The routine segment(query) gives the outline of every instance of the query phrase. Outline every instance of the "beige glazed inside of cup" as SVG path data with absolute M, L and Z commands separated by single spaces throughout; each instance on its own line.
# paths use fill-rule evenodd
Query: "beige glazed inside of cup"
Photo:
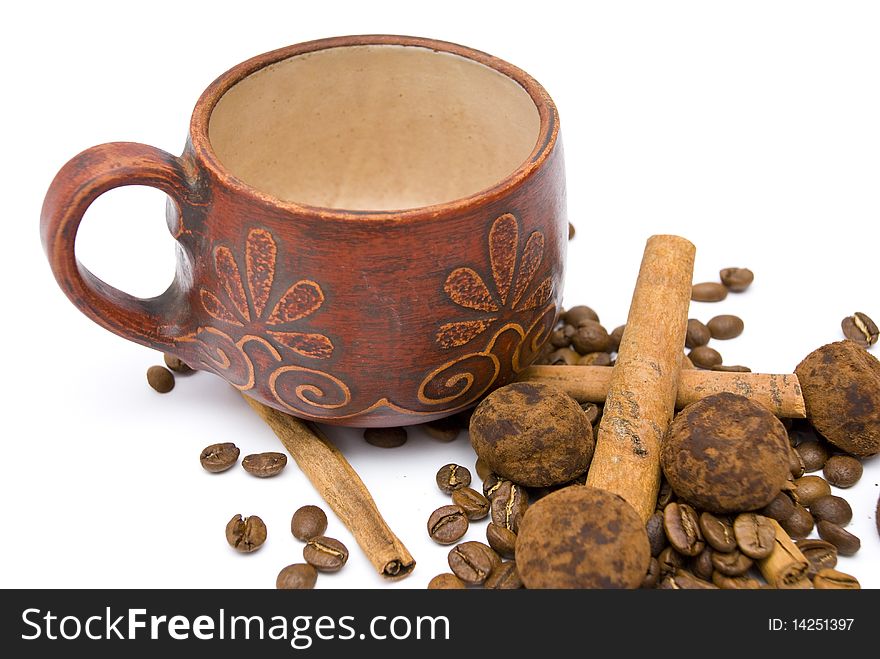
M 466 197 L 499 183 L 522 165 L 536 146 L 540 129 L 539 111 L 531 97 L 518 82 L 484 64 L 450 53 L 415 46 L 365 45 L 330 48 L 288 58 L 257 71 L 239 82 L 223 95 L 210 115 L 209 138 L 217 158 L 229 172 L 246 183 L 281 200 L 322 207 L 365 211 L 407 209 L 447 202 Z

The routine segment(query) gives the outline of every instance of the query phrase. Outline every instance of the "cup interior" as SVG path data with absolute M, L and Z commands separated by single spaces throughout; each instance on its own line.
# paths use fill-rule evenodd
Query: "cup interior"
M 453 201 L 492 187 L 518 169 L 534 151 L 540 132 L 540 117 L 534 100 L 516 80 L 490 67 L 459 55 L 418 46 L 374 44 L 332 47 L 287 58 L 261 69 L 239 81 L 222 96 L 214 108 L 209 121 L 209 140 L 218 159 L 229 172 L 249 185 L 282 200 L 326 208 L 368 211 L 408 209 Z

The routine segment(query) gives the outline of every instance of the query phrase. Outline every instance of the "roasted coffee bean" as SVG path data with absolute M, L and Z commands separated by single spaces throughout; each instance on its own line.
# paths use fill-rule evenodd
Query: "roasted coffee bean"
M 769 518 L 753 513 L 741 513 L 734 521 L 734 532 L 740 552 L 753 559 L 762 559 L 768 557 L 775 545 L 775 526 Z
M 618 352 L 625 328 L 625 325 L 622 325 L 615 328 L 609 335 L 610 342 L 608 350 L 612 352 Z
M 475 469 L 477 474 L 481 481 L 485 481 L 492 473 L 491 469 L 486 462 L 481 459 L 482 458 L 477 458 L 475 465 Z
M 720 552 L 731 552 L 736 549 L 737 544 L 732 525 L 725 519 L 714 515 L 708 512 L 702 512 L 699 518 L 699 522 L 702 535 L 708 544 L 714 549 Z
M 606 352 L 593 352 L 582 355 L 576 364 L 584 366 L 610 366 L 612 362 L 610 353 Z
M 691 350 L 688 356 L 692 363 L 698 368 L 709 369 L 722 363 L 723 359 L 719 352 L 708 346 L 700 346 Z
M 595 311 L 588 307 L 589 306 L 579 305 L 574 307 L 563 313 L 562 318 L 565 323 L 574 327 L 577 327 L 581 321 L 592 321 L 599 322 L 599 318 Z
M 853 514 L 852 509 L 848 502 L 844 499 L 838 496 L 832 495 L 828 495 L 818 499 L 811 504 L 809 508 L 812 515 L 817 522 L 824 520 L 843 526 L 847 525 L 852 519 Z
M 450 494 L 454 491 L 470 485 L 471 481 L 471 475 L 469 470 L 462 466 L 452 463 L 440 467 L 436 475 L 436 482 L 441 491 L 445 493 Z
M 817 522 L 817 530 L 820 538 L 834 545 L 837 549 L 839 554 L 845 556 L 850 556 L 855 554 L 860 548 L 860 539 L 837 524 L 826 520 L 821 520 Z
M 673 573 L 676 569 L 681 568 L 685 565 L 686 561 L 685 557 L 679 553 L 671 546 L 668 546 L 661 551 L 657 558 L 660 568 L 661 575 L 669 574 Z
M 469 541 L 458 545 L 451 549 L 448 555 L 448 563 L 453 573 L 465 583 L 471 585 L 480 585 L 484 583 L 494 568 L 496 564 L 492 557 L 494 551 L 485 544 L 474 541 Z
M 641 589 L 652 589 L 657 585 L 660 575 L 660 568 L 659 563 L 655 557 L 651 557 L 646 574 L 640 586 Z
M 741 335 L 744 329 L 744 322 L 738 316 L 726 314 L 716 316 L 709 320 L 706 325 L 710 332 L 713 339 L 720 340 L 727 340 L 735 338 Z
M 579 354 L 583 355 L 596 352 L 606 352 L 610 344 L 610 338 L 606 330 L 600 323 L 590 320 L 583 320 L 577 325 L 577 329 L 571 340 L 571 345 Z
M 518 533 L 520 523 L 528 507 L 528 498 L 523 488 L 511 482 L 504 482 L 491 499 L 491 513 L 493 522 L 508 529 L 514 533 Z
M 432 578 L 427 587 L 429 589 L 466 589 L 466 584 L 454 574 L 450 573 L 442 573 Z
M 573 349 L 569 347 L 554 350 L 548 357 L 548 364 L 559 366 L 564 365 L 571 366 L 578 365 L 581 355 Z
M 663 527 L 663 512 L 655 512 L 648 520 L 646 524 L 646 529 L 651 550 L 651 556 L 656 557 L 666 547 L 668 543 L 665 531 Z
M 278 474 L 283 470 L 287 463 L 287 457 L 284 453 L 274 452 L 265 452 L 263 453 L 247 455 L 242 461 L 242 466 L 246 472 L 259 478 L 266 478 L 274 476 Z
M 726 288 L 732 292 L 742 292 L 746 290 L 753 281 L 754 275 L 751 270 L 744 268 L 739 268 L 734 267 L 722 269 L 719 274 L 721 282 Z
M 836 567 L 838 554 L 837 549 L 834 545 L 824 540 L 818 539 L 803 539 L 796 542 L 797 546 L 809 563 L 809 570 L 808 575 L 811 579 L 820 571 L 824 569 L 831 569 Z
M 829 450 L 827 444 L 823 441 L 813 440 L 800 442 L 795 449 L 803 462 L 804 468 L 806 472 L 814 472 L 822 469 L 829 457 Z
M 813 529 L 814 525 L 814 521 L 812 516 L 807 509 L 798 503 L 796 503 L 794 513 L 788 518 L 784 520 L 779 520 L 780 525 L 789 535 L 792 539 L 802 539 L 807 537 Z
M 818 571 L 813 580 L 813 586 L 817 589 L 860 589 L 860 584 L 854 576 L 829 568 Z
M 452 492 L 452 502 L 461 509 L 469 520 L 477 520 L 485 518 L 489 514 L 490 508 L 490 503 L 486 497 L 472 488 L 469 487 L 456 490 Z
M 680 553 L 686 556 L 697 556 L 706 546 L 700 530 L 698 517 L 695 511 L 690 505 L 683 503 L 670 503 L 664 510 L 663 526 L 670 544 Z
M 659 589 L 682 589 L 686 590 L 695 589 L 717 589 L 716 585 L 697 577 L 686 570 L 678 568 L 671 574 L 666 575 L 661 582 Z
M 176 373 L 181 374 L 186 374 L 191 372 L 194 370 L 179 358 L 166 352 L 163 356 L 164 361 L 167 368 Z
M 829 483 L 819 476 L 808 475 L 797 479 L 794 482 L 796 488 L 794 492 L 797 502 L 806 507 L 810 507 L 814 502 L 820 498 L 831 494 L 831 489 Z
M 343 543 L 333 538 L 325 536 L 318 536 L 309 540 L 303 549 L 303 556 L 306 562 L 314 566 L 317 570 L 327 572 L 337 572 L 347 561 L 350 552 Z
M 235 465 L 240 454 L 240 449 L 233 443 L 227 443 L 211 444 L 202 450 L 200 456 L 200 462 L 202 467 L 207 471 L 213 473 L 217 473 L 225 471 Z
M 845 337 L 853 341 L 861 347 L 866 349 L 877 343 L 880 332 L 878 332 L 878 327 L 874 321 L 864 313 L 857 312 L 851 316 L 847 317 L 840 323 Z
M 692 288 L 691 300 L 701 302 L 717 302 L 723 300 L 727 297 L 728 290 L 723 284 L 715 282 L 704 282 L 702 283 L 694 284 Z
M 363 435 L 366 442 L 373 446 L 381 448 L 396 448 L 406 443 L 407 439 L 407 431 L 401 427 L 393 427 L 389 428 L 369 428 L 365 429 Z
M 570 344 L 570 338 L 562 327 L 552 332 L 549 339 L 549 344 L 553 346 L 554 349 L 558 349 L 568 347 Z
M 514 561 L 504 561 L 495 567 L 483 584 L 485 588 L 501 590 L 518 589 L 523 588 L 523 584 Z
M 493 473 L 492 473 L 483 481 L 483 494 L 491 501 L 504 483 L 510 482 L 505 479 L 500 477 Z
M 774 499 L 761 510 L 761 514 L 767 517 L 780 521 L 789 518 L 794 512 L 794 503 L 787 494 L 780 492 Z
M 575 226 L 571 223 L 569 221 L 568 226 L 568 240 L 571 240 L 575 238 L 576 232 Z
M 294 537 L 303 541 L 307 541 L 313 538 L 324 534 L 328 525 L 328 520 L 326 514 L 320 507 L 312 505 L 305 505 L 296 510 L 291 519 L 291 532 Z
M 430 537 L 436 542 L 444 545 L 453 544 L 463 537 L 467 531 L 469 526 L 468 519 L 463 510 L 458 505 L 447 505 L 439 508 L 431 514 L 427 523 L 427 530 Z
M 796 449 L 789 446 L 789 468 L 792 478 L 796 479 L 802 477 L 806 470 L 804 462 L 800 454 Z
M 261 518 L 255 515 L 245 518 L 239 514 L 233 517 L 226 526 L 226 538 L 228 543 L 239 552 L 248 553 L 257 550 L 265 541 L 267 537 L 267 529 Z
M 445 418 L 426 423 L 422 427 L 429 436 L 436 440 L 443 442 L 449 442 L 455 440 L 460 434 L 460 429 L 458 421 L 453 417 L 445 417 Z
M 515 553 L 516 534 L 503 526 L 490 522 L 487 527 L 486 533 L 488 543 L 493 550 L 500 556 L 504 558 L 513 558 Z
M 863 471 L 862 463 L 857 459 L 851 456 L 845 455 L 836 455 L 829 458 L 825 464 L 823 470 L 824 476 L 829 484 L 841 488 L 849 488 L 856 484 L 861 478 Z
M 752 372 L 750 368 L 745 366 L 739 365 L 731 365 L 718 364 L 711 366 L 709 370 L 720 372 L 749 373 Z
M 718 587 L 722 589 L 761 589 L 761 583 L 755 579 L 745 575 L 735 576 L 728 576 L 718 571 L 713 573 L 712 582 Z
M 279 573 L 276 579 L 276 589 L 314 589 L 317 578 L 317 572 L 314 566 L 304 563 L 296 563 L 283 568 Z
M 687 327 L 685 344 L 688 349 L 692 349 L 698 347 L 706 345 L 712 337 L 709 328 L 698 319 L 692 318 L 687 320 Z
M 582 403 L 581 406 L 591 426 L 595 426 L 601 414 L 601 410 L 596 404 L 592 403 Z
M 754 563 L 753 559 L 738 550 L 731 552 L 723 553 L 712 550 L 711 555 L 711 563 L 715 570 L 727 576 L 738 576 L 744 574 L 751 568 Z M 708 578 L 711 579 L 711 573 Z
M 691 570 L 698 578 L 710 581 L 713 572 L 715 568 L 712 561 L 712 557 L 714 550 L 707 545 L 702 552 L 691 561 Z
M 675 493 L 670 484 L 666 479 L 661 476 L 661 482 L 658 494 L 657 510 L 662 511 L 670 502 L 674 501 L 676 497 Z
M 156 391 L 163 394 L 169 392 L 174 388 L 175 382 L 174 376 L 171 371 L 161 366 L 150 366 L 147 371 L 147 380 L 149 385 Z

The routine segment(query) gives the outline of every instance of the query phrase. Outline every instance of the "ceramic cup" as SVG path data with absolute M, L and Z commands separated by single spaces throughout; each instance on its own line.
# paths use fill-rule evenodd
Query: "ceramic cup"
M 381 35 L 333 38 L 286 47 L 248 60 L 219 77 L 200 97 L 191 119 L 189 138 L 180 158 L 141 143 L 111 143 L 89 148 L 64 166 L 51 184 L 42 209 L 41 238 L 58 284 L 76 306 L 98 324 L 127 339 L 176 356 L 197 369 L 213 372 L 259 401 L 302 418 L 350 426 L 405 425 L 433 420 L 467 407 L 529 364 L 551 332 L 561 295 L 567 232 L 563 161 L 557 110 L 545 90 L 524 71 L 491 56 L 459 45 L 420 38 Z M 139 299 L 103 283 L 75 259 L 76 230 L 87 207 L 102 193 L 123 185 L 151 185 L 170 196 L 166 221 L 178 244 L 176 277 L 167 291 L 156 298 Z

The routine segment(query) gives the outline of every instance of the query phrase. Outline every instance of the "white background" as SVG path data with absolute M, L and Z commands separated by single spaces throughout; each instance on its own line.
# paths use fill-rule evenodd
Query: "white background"
M 747 323 L 743 337 L 717 345 L 728 363 L 744 363 L 759 371 L 790 372 L 808 351 L 840 337 L 839 320 L 859 309 L 880 320 L 877 278 L 880 195 L 880 12 L 873 2 L 452 2 L 153 2 L 13 3 L 4 9 L 0 38 L 3 65 L 2 240 L 2 472 L 0 494 L 6 527 L 0 549 L 0 585 L 8 587 L 272 587 L 279 568 L 301 559 L 301 544 L 288 533 L 289 516 L 299 505 L 322 502 L 292 462 L 280 477 L 258 481 L 239 469 L 213 476 L 200 469 L 197 454 L 209 442 L 234 441 L 246 453 L 278 449 L 278 441 L 229 386 L 208 373 L 180 379 L 174 392 L 162 397 L 147 387 L 143 373 L 160 355 L 109 334 L 82 316 L 57 289 L 39 244 L 38 219 L 44 191 L 61 164 L 87 146 L 114 140 L 140 141 L 180 154 L 197 96 L 217 75 L 247 57 L 284 45 L 326 36 L 378 32 L 422 35 L 463 43 L 509 60 L 533 74 L 553 96 L 561 113 L 567 165 L 569 214 L 579 233 L 570 248 L 565 303 L 593 305 L 609 329 L 624 322 L 644 242 L 653 232 L 679 233 L 697 244 L 696 280 L 713 280 L 724 266 L 748 266 L 757 274 L 752 289 L 716 305 L 694 304 L 690 315 L 706 320 L 718 313 L 738 313 Z M 424 524 L 431 511 L 449 500 L 433 485 L 436 468 L 453 461 L 473 467 L 474 455 L 465 436 L 445 445 L 412 430 L 407 446 L 388 451 L 366 445 L 357 431 L 334 430 L 331 434 L 374 493 L 380 509 L 419 562 L 411 578 L 387 585 L 373 571 L 344 526 L 331 514 L 328 532 L 348 544 L 352 557 L 340 574 L 319 576 L 319 587 L 422 587 L 445 568 L 446 550 L 428 540 Z M 173 243 L 165 227 L 161 192 L 129 188 L 105 194 L 90 210 L 78 241 L 78 256 L 98 275 L 129 292 L 146 296 L 162 292 L 173 273 Z M 860 555 L 839 562 L 869 587 L 880 588 L 880 540 L 874 525 L 880 461 L 866 461 L 863 481 L 846 494 L 856 514 L 849 528 L 863 539 Z M 256 554 L 239 556 L 224 542 L 224 523 L 238 513 L 262 515 L 270 538 Z M 466 539 L 484 539 L 485 522 L 474 524 Z

